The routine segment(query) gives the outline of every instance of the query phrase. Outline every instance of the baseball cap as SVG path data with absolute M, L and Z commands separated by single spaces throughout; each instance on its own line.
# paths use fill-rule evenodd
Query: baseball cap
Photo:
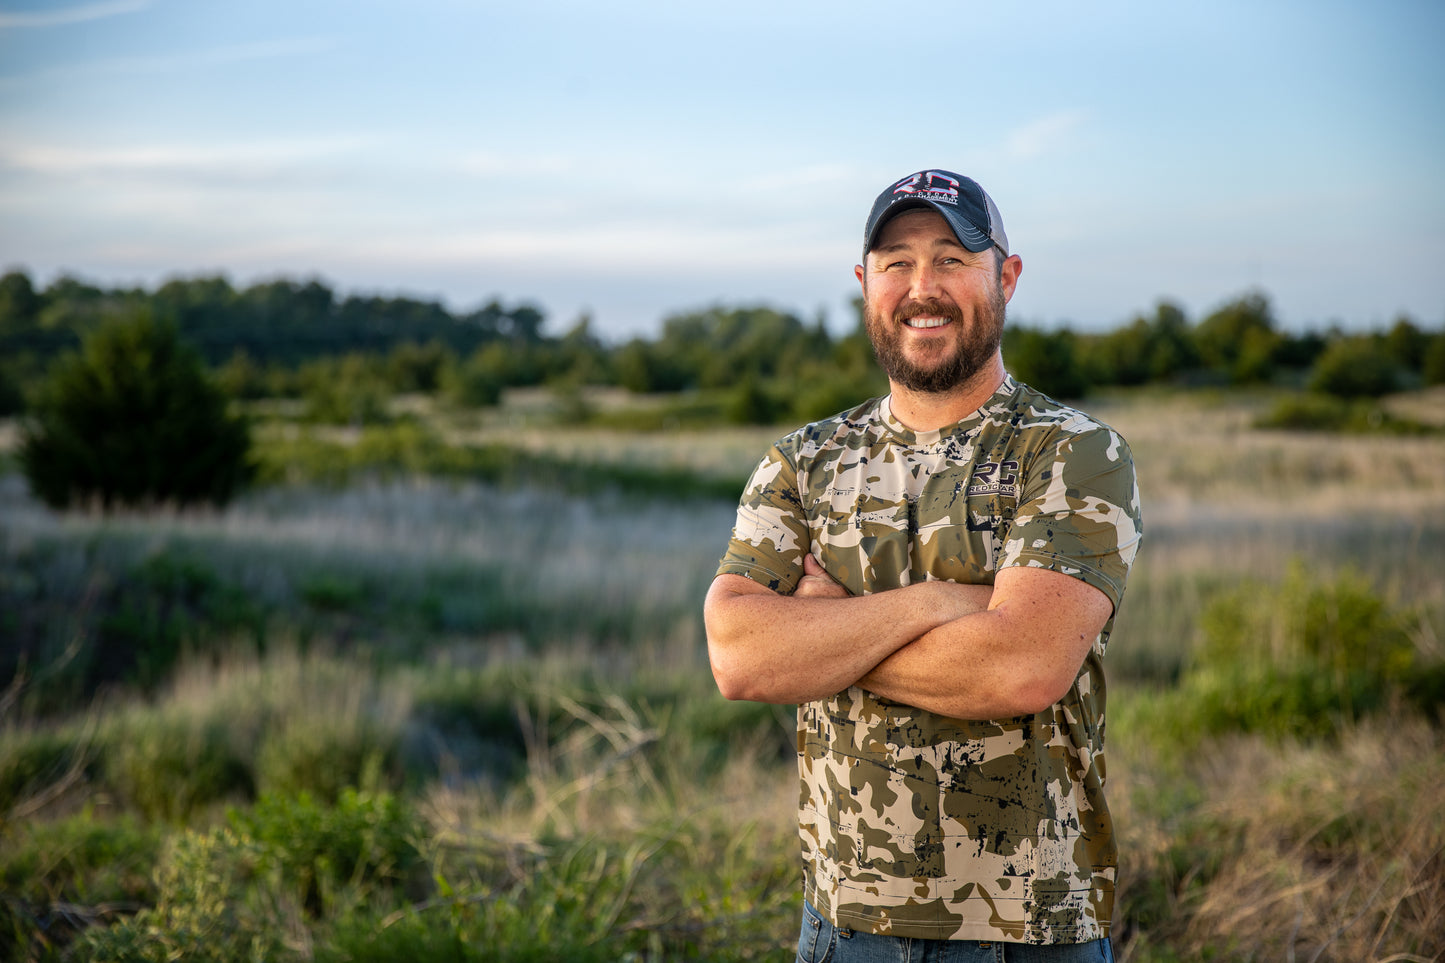
M 942 214 L 961 244 L 970 251 L 981 252 L 996 244 L 1007 256 L 1008 242 L 998 208 L 979 184 L 970 178 L 948 171 L 935 169 L 921 171 L 894 182 L 876 198 L 865 225 L 863 253 L 865 257 L 872 246 L 880 229 L 889 219 L 905 210 L 930 208 Z

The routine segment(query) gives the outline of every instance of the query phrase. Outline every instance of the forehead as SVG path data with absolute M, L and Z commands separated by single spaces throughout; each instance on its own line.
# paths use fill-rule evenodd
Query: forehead
M 932 246 L 950 244 L 959 248 L 963 247 L 941 214 L 931 209 L 915 209 L 902 212 L 888 220 L 879 231 L 870 252 L 920 244 Z

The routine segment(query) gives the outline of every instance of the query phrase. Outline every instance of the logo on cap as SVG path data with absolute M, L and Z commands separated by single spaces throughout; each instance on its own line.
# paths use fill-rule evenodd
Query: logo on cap
M 954 177 L 944 172 L 935 170 L 916 173 L 897 182 L 891 190 L 894 195 L 905 194 L 916 198 L 945 203 L 957 206 L 960 182 Z

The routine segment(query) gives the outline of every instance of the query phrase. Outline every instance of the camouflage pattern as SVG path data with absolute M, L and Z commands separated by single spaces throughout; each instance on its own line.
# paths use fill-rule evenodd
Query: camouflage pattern
M 1109 619 L 1065 699 L 1038 715 L 984 722 L 954 719 L 874 696 L 858 687 L 798 707 L 801 834 L 807 899 L 838 927 L 895 936 L 1070 944 L 1107 936 L 1111 924 L 1117 852 L 1104 793 L 1104 654 L 1113 618 Z M 1117 608 L 1141 536 L 1140 505 L 1130 450 L 1116 431 L 1009 378 L 977 413 L 944 431 L 912 432 L 892 418 L 887 397 L 798 430 L 776 444 L 756 469 L 740 504 L 732 540 L 717 572 L 743 575 L 786 595 L 798 585 L 804 553 L 817 552 L 828 572 L 855 594 L 884 591 L 929 578 L 990 585 L 1000 567 L 1037 566 L 1069 574 L 1102 590 Z

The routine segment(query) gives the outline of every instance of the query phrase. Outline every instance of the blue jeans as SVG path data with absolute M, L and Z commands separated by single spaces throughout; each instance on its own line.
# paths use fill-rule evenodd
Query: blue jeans
M 1109 938 L 1084 943 L 1040 946 L 1002 941 L 938 940 L 882 936 L 837 929 L 805 901 L 797 955 L 797 963 L 1114 963 Z

